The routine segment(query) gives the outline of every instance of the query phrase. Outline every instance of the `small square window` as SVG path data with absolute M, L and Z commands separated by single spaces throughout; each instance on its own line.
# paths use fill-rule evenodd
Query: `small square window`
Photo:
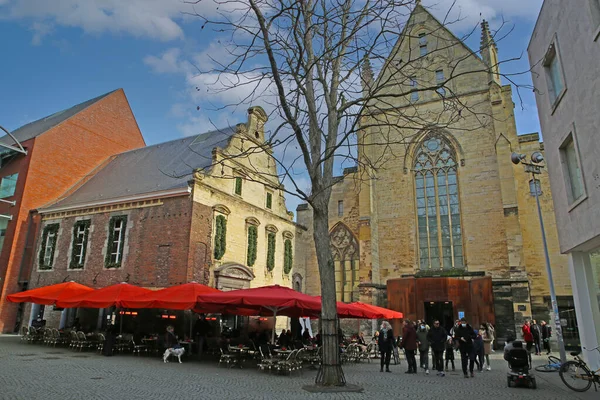
M 266 208 L 271 209 L 272 207 L 272 193 L 268 192 L 267 191 L 266 198 Z
M 235 189 L 234 191 L 236 195 L 242 195 L 242 185 L 243 181 L 241 177 L 236 177 L 235 180 Z
M 339 200 L 338 203 L 338 217 L 342 217 L 344 212 L 344 205 L 342 200 Z
M 581 168 L 579 162 L 577 147 L 572 134 L 569 134 L 567 138 L 560 147 L 560 153 L 567 190 L 569 205 L 580 199 L 584 194 L 584 186 Z
M 9 175 L 2 178 L 0 185 L 0 198 L 4 198 L 13 196 L 15 192 L 18 177 L 18 173 L 14 173 L 16 174 Z
M 544 58 L 543 63 L 547 84 L 550 101 L 553 109 L 556 107 L 566 88 L 564 77 L 556 44 L 556 39 L 555 42 L 551 44 Z
M 418 85 L 416 77 L 410 77 L 410 84 L 411 90 L 417 89 L 417 85 Z M 411 93 L 411 101 L 416 101 L 419 99 L 419 95 L 418 91 L 415 91 Z

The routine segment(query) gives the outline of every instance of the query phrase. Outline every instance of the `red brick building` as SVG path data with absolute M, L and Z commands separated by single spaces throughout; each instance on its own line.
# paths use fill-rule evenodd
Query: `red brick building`
M 1 181 L 0 198 L 6 201 L 0 202 L 0 229 L 0 332 L 12 332 L 16 327 L 18 306 L 6 301 L 5 295 L 26 289 L 34 252 L 36 234 L 39 218 L 33 210 L 58 199 L 100 166 L 107 162 L 112 155 L 146 145 L 123 90 L 119 89 L 103 95 L 23 126 L 0 139 L 0 177 Z M 24 148 L 26 154 L 16 151 L 19 144 Z
M 125 282 L 144 287 L 160 288 L 192 281 L 208 283 L 208 266 L 211 262 L 210 244 L 212 228 L 213 208 L 192 200 L 193 172 L 211 165 L 213 148 L 227 143 L 235 132 L 232 127 L 222 131 L 216 131 L 133 150 L 116 155 L 95 172 L 93 176 L 85 179 L 66 197 L 39 209 L 41 219 L 31 270 L 32 288 L 70 280 L 95 288 Z M 46 307 L 42 313 L 49 326 L 59 326 L 74 318 L 74 313 L 58 312 Z M 24 317 L 31 319 L 39 314 L 41 309 L 36 305 L 30 313 L 28 304 Z M 94 325 L 95 314 L 76 314 L 89 325 Z

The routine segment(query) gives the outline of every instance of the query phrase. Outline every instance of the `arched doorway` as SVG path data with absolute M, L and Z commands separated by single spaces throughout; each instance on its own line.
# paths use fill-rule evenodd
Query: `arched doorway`
M 252 271 L 248 267 L 235 263 L 225 263 L 214 270 L 216 286 L 217 289 L 224 291 L 249 288 L 250 287 L 250 283 L 255 277 Z

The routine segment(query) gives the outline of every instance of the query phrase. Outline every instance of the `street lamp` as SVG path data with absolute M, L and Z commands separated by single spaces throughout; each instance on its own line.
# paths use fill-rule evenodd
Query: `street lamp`
M 526 162 L 526 154 L 511 153 L 511 160 L 515 165 L 519 164 L 523 164 L 526 173 L 532 173 L 534 193 L 536 199 L 538 215 L 540 223 L 542 237 L 545 257 L 546 270 L 548 277 L 550 292 L 552 306 L 554 314 L 555 330 L 560 353 L 561 363 L 566 363 L 566 355 L 560 320 L 553 279 L 550 263 L 548 249 L 539 198 L 539 190 L 538 181 L 535 176 L 542 173 L 543 166 L 538 164 L 543 163 L 544 159 L 542 153 L 535 151 L 530 158 L 531 162 Z

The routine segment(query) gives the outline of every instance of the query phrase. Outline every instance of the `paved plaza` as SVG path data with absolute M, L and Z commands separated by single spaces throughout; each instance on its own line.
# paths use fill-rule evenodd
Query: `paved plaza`
M 22 343 L 17 336 L 0 336 L 0 399 L 65 399 L 145 399 L 275 399 L 282 400 L 305 399 L 386 399 L 399 398 L 449 400 L 454 399 L 576 399 L 589 400 L 599 398 L 593 389 L 583 394 L 570 391 L 561 382 L 558 373 L 537 373 L 538 389 L 506 388 L 506 365 L 498 353 L 493 355 L 493 371 L 480 373 L 473 379 L 464 379 L 461 372 L 449 372 L 445 378 L 425 374 L 405 375 L 406 363 L 391 367 L 392 373 L 380 373 L 378 362 L 345 365 L 344 370 L 348 382 L 362 386 L 364 393 L 322 394 L 305 392 L 301 386 L 313 383 L 316 370 L 305 369 L 301 375 L 279 376 L 260 372 L 250 365 L 243 369 L 218 368 L 214 359 L 201 362 L 185 358 L 183 365 L 176 362 L 164 364 L 160 358 L 142 356 L 122 355 L 104 357 L 92 352 L 74 352 L 68 349 L 47 347 L 43 345 Z M 537 364 L 542 363 L 543 357 L 538 357 Z

